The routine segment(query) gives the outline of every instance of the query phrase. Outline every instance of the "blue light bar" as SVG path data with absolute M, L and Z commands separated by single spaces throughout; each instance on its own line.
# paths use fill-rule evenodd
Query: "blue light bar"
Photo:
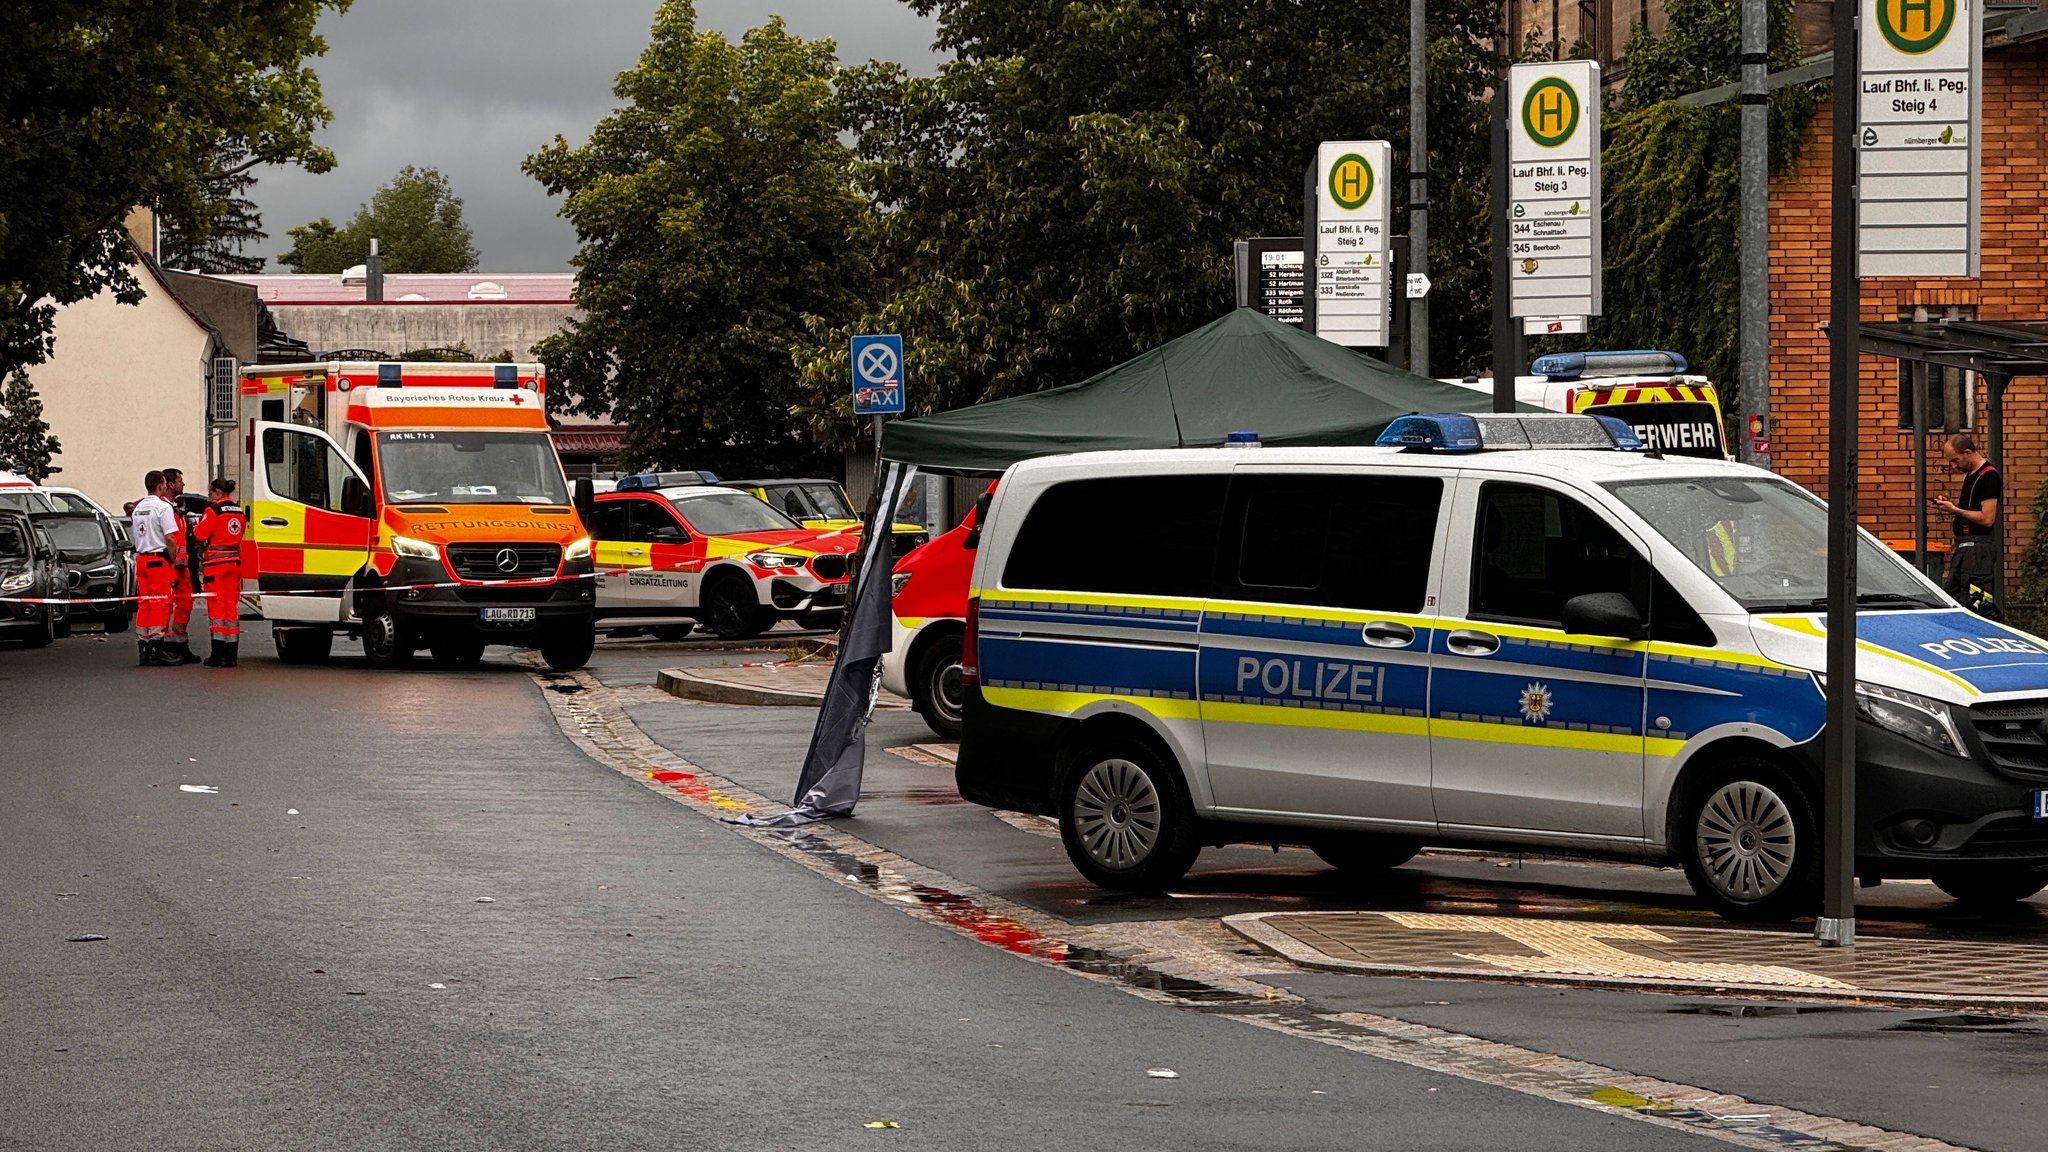
M 1688 361 L 1679 353 L 1657 350 L 1626 350 L 1622 351 L 1561 353 L 1538 357 L 1532 364 L 1531 373 L 1551 380 L 1566 381 L 1590 377 L 1629 375 L 1676 375 L 1688 371 Z
M 616 490 L 621 491 L 655 490 L 670 487 L 701 486 L 718 484 L 717 476 L 707 471 L 678 471 L 652 472 L 628 475 L 618 479 Z
M 1551 413 L 1493 414 L 1438 413 L 1405 415 L 1392 422 L 1376 441 L 1377 446 L 1446 453 L 1466 453 L 1484 450 L 1541 449 L 1642 451 L 1645 445 L 1629 425 L 1612 416 Z
M 1458 413 L 1410 415 L 1395 419 L 1375 442 L 1379 446 L 1446 452 L 1473 452 L 1484 447 L 1477 422 L 1469 415 Z

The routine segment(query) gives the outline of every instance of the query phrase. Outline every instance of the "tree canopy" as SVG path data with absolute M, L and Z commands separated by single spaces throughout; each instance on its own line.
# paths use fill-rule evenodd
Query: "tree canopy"
M 317 78 L 304 61 L 326 50 L 313 28 L 323 11 L 344 11 L 351 0 L 180 0 L 39 0 L 0 5 L 0 44 L 8 45 L 8 63 L 0 72 L 0 242 L 0 376 L 48 357 L 56 308 L 110 289 L 125 302 L 141 299 L 121 223 L 133 207 L 146 204 L 187 220 L 201 215 L 223 146 L 246 148 L 250 163 L 296 163 L 316 172 L 332 168 L 333 155 L 313 141 L 313 132 L 329 119 Z
M 820 322 L 798 354 L 808 388 L 806 413 L 822 434 L 849 433 L 845 335 L 856 330 L 906 334 L 913 408 L 926 412 L 1075 382 L 1221 315 L 1232 303 L 1232 241 L 1250 236 L 1301 233 L 1303 172 L 1321 139 L 1385 138 L 1407 154 L 1406 0 L 1365 0 L 1349 4 L 1245 3 L 1241 0 L 1077 0 L 1055 5 L 1021 5 L 1002 0 L 908 0 L 917 11 L 938 17 L 938 45 L 955 56 L 930 78 L 881 62 L 850 71 L 841 85 L 859 151 L 858 180 L 877 208 L 855 241 L 881 267 L 887 290 L 847 326 Z M 1438 363 L 1454 369 L 1484 356 L 1490 278 L 1485 261 L 1488 148 L 1486 92 L 1501 64 L 1488 45 L 1500 18 L 1497 2 L 1438 0 L 1429 6 L 1432 336 Z M 1389 173 L 1400 212 L 1407 183 Z
M 867 208 L 851 181 L 851 153 L 839 137 L 842 118 L 833 90 L 837 67 L 832 42 L 792 37 L 776 17 L 733 44 L 717 32 L 698 30 L 690 0 L 665 0 L 654 21 L 652 39 L 635 68 L 619 75 L 614 91 L 622 105 L 597 124 L 586 144 L 574 148 L 561 138 L 527 159 L 525 169 L 556 196 L 579 238 L 577 299 L 585 314 L 535 350 L 550 367 L 551 393 L 589 414 L 609 414 L 627 426 L 623 452 L 629 465 L 755 472 L 808 471 L 827 461 L 794 412 L 800 396 L 792 350 L 815 339 L 807 325 L 845 325 L 867 301 L 873 284 L 865 254 L 851 245 Z
M 473 271 L 479 262 L 471 231 L 463 219 L 463 201 L 454 195 L 448 179 L 436 168 L 406 166 L 372 195 L 346 226 L 337 227 L 327 217 L 287 230 L 295 244 L 278 261 L 300 273 L 338 274 L 367 260 L 372 239 L 377 240 L 386 271 L 394 273 L 449 273 Z
M 214 174 L 202 182 L 204 200 L 193 215 L 184 215 L 174 210 L 159 212 L 160 236 L 159 259 L 165 266 L 211 274 L 251 274 L 263 272 L 267 262 L 263 256 L 246 250 L 268 238 L 261 225 L 260 209 L 245 195 L 257 179 L 247 165 L 247 149 L 239 144 L 229 144 L 217 150 Z
M 14 470 L 39 484 L 62 469 L 53 463 L 54 457 L 61 452 L 60 440 L 50 434 L 49 424 L 43 419 L 42 404 L 25 372 L 17 369 L 6 378 L 4 387 L 0 387 L 0 466 Z

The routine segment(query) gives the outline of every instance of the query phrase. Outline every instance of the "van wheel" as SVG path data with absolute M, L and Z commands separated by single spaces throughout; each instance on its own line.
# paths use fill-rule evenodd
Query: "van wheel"
M 334 633 L 325 629 L 301 628 L 273 628 L 273 641 L 279 660 L 289 664 L 307 664 L 323 662 L 330 657 Z
M 1157 891 L 1185 875 L 1201 850 L 1194 834 L 1195 822 L 1176 771 L 1150 749 L 1135 741 L 1113 739 L 1085 749 L 1063 783 L 1058 807 L 1061 838 L 1071 861 L 1086 879 L 1106 889 L 1144 892 Z
M 702 609 L 705 622 L 712 631 L 722 639 L 733 640 L 750 639 L 760 634 L 769 622 L 768 614 L 760 605 L 750 581 L 743 577 L 729 572 L 713 578 L 703 593 Z
M 960 739 L 964 715 L 964 686 L 961 667 L 962 657 L 960 635 L 947 635 L 934 640 L 919 654 L 910 679 L 913 708 L 934 733 L 951 740 Z
M 1372 833 L 1353 833 L 1334 836 L 1309 845 L 1316 856 L 1335 869 L 1350 874 L 1368 875 L 1392 869 L 1412 859 L 1420 850 L 1421 843 L 1401 837 Z
M 586 624 L 581 627 L 569 627 L 552 631 L 544 637 L 539 649 L 544 660 L 552 670 L 563 672 L 574 671 L 585 666 L 594 652 L 595 630 Z
M 372 667 L 385 669 L 398 668 L 410 663 L 414 650 L 414 640 L 389 610 L 381 610 L 367 617 L 363 622 L 361 640 L 366 662 Z
M 2048 871 L 2037 867 L 1999 868 L 1995 866 L 1956 871 L 1935 876 L 1932 881 L 1940 890 L 1962 904 L 1974 907 L 1989 908 L 2025 901 L 2048 886 Z
M 1779 768 L 1761 759 L 1745 756 L 1689 788 L 1675 847 L 1693 890 L 1722 916 L 1734 920 L 1783 920 L 1813 913 L 1819 907 L 1819 837 L 1806 792 Z

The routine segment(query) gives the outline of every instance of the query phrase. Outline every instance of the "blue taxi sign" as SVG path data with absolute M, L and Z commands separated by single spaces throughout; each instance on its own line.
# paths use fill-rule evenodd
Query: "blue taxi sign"
M 856 416 L 900 414 L 906 410 L 905 377 L 902 337 L 895 334 L 853 336 L 850 341 L 853 406 Z

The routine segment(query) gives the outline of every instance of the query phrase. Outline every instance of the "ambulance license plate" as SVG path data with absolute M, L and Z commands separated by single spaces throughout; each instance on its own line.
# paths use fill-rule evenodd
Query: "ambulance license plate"
M 536 618 L 536 609 L 532 607 L 487 607 L 480 609 L 481 619 L 486 623 L 512 624 L 517 623 L 532 623 Z
M 2034 818 L 2048 820 L 2048 790 L 2034 790 L 2032 794 L 2032 814 Z

